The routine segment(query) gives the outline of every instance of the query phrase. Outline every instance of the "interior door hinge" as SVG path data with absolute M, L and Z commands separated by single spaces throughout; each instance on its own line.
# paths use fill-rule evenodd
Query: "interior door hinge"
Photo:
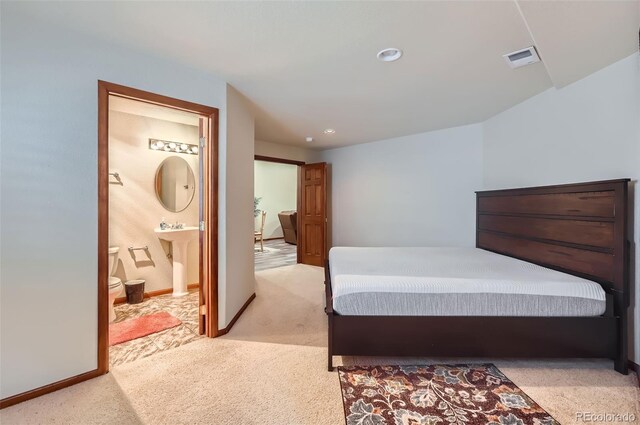
M 206 315 L 206 304 L 202 304 L 204 305 L 200 305 L 200 310 L 199 308 L 200 315 Z
M 200 221 L 199 225 L 199 229 L 200 231 L 204 231 L 205 229 L 205 223 L 204 221 Z
M 199 141 L 201 149 L 202 147 L 203 149 L 206 145 L 206 139 L 204 137 L 200 137 Z

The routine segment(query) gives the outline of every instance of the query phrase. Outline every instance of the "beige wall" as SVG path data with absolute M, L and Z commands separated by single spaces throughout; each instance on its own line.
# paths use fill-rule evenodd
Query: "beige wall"
M 0 397 L 4 398 L 96 369 L 98 346 L 98 279 L 97 230 L 98 216 L 97 83 L 99 79 L 220 108 L 222 114 L 226 106 L 226 83 L 213 74 L 138 51 L 127 46 L 78 34 L 44 19 L 34 21 L 34 13 L 55 13 L 59 5 L 42 2 L 1 2 L 0 38 L 2 42 L 1 80 L 2 110 L 0 117 L 2 131 L 0 229 L 0 336 Z M 220 120 L 221 141 L 226 135 L 226 121 Z M 248 220 L 249 232 L 253 221 L 251 212 Z M 250 187 L 247 196 L 250 200 L 254 189 Z M 253 159 L 246 161 L 252 171 Z
M 292 160 L 302 161 L 308 163 L 318 162 L 320 157 L 320 151 L 294 146 L 256 140 L 255 143 L 255 155 L 259 155 Z
M 475 124 L 323 151 L 323 160 L 329 164 L 329 231 L 332 246 L 475 246 L 475 191 L 482 189 L 482 126 Z
M 118 172 L 122 181 L 122 185 L 112 183 L 116 181 L 112 176 L 109 188 L 110 203 L 109 208 L 109 244 L 120 248 L 118 268 L 116 274 L 123 282 L 133 279 L 146 279 L 145 291 L 149 292 L 172 287 L 172 260 L 166 256 L 172 251 L 170 243 L 159 239 L 154 232 L 163 217 L 170 223 L 180 222 L 195 226 L 198 222 L 198 156 L 155 151 L 148 149 L 148 139 L 152 138 L 198 144 L 198 127 L 111 110 L 109 117 L 109 167 L 111 172 Z M 184 211 L 177 213 L 170 212 L 161 205 L 156 196 L 154 183 L 156 171 L 161 162 L 171 156 L 177 156 L 186 160 L 194 174 L 196 185 L 194 199 Z M 198 242 L 189 243 L 188 258 L 188 283 L 197 283 L 199 279 L 198 266 Z M 148 254 L 143 251 L 136 251 L 134 256 L 126 249 L 130 246 L 145 246 L 149 247 Z
M 219 327 L 224 329 L 244 304 L 255 291 L 253 240 L 253 168 L 254 146 L 254 119 L 249 105 L 245 97 L 231 86 L 227 84 L 227 108 L 221 113 L 221 121 L 226 122 L 226 132 L 220 135 L 219 234 Z
M 254 161 L 254 167 L 255 197 L 262 198 L 257 208 L 267 212 L 264 233 L 264 238 L 274 238 L 283 237 L 283 232 L 279 221 L 278 213 L 285 210 L 297 210 L 297 177 L 298 168 L 296 165 L 277 163 L 262 161 Z M 259 230 L 261 217 L 260 216 L 255 219 L 255 228 Z

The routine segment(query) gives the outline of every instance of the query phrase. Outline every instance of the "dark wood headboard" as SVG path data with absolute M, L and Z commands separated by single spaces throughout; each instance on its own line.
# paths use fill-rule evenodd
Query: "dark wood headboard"
M 476 192 L 477 200 L 476 247 L 513 257 L 595 281 L 601 284 L 606 291 L 615 295 L 617 307 L 629 306 L 629 248 L 627 238 L 627 221 L 628 207 L 627 196 L 629 179 L 616 180 L 538 187 Z

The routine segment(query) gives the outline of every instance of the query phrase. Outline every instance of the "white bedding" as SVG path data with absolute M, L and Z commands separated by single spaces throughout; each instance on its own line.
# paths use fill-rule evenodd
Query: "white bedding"
M 603 314 L 606 306 L 604 291 L 598 283 L 476 248 L 363 248 L 335 247 L 329 253 L 334 310 L 342 314 L 409 315 L 512 315 L 535 316 L 586 316 Z

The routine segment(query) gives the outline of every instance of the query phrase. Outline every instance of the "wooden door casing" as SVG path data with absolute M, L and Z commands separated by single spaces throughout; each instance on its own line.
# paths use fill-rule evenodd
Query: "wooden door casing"
M 327 163 L 317 163 L 315 164 L 305 164 L 300 167 L 300 204 L 298 216 L 299 226 L 298 248 L 299 254 L 299 262 L 306 264 L 324 267 L 327 255 Z

